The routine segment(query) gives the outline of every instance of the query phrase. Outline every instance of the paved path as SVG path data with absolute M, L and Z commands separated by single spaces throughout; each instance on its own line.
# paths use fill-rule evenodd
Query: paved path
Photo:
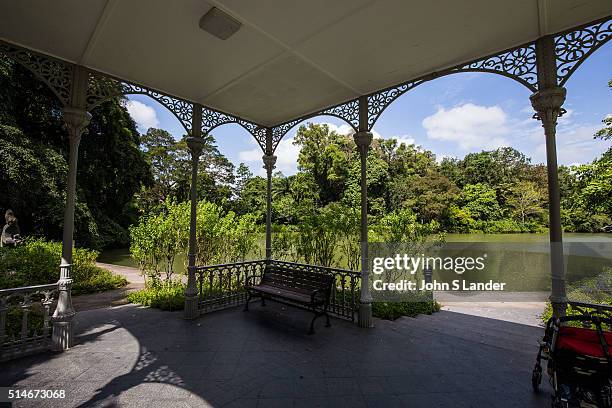
M 476 293 L 454 292 L 435 292 L 434 297 L 443 305 L 442 309 L 445 310 L 493 319 L 534 326 L 543 327 L 540 317 L 546 306 L 546 302 L 550 292 L 488 292 Z
M 128 285 L 122 288 L 117 289 L 100 293 L 90 294 L 73 297 L 73 306 L 77 312 L 101 308 L 106 308 L 128 303 L 126 297 L 129 292 L 138 290 L 144 288 L 144 278 L 138 269 L 129 267 L 102 263 L 97 263 L 97 266 L 110 270 L 114 274 L 123 276 L 129 281 Z
M 192 321 L 183 320 L 181 312 L 167 312 L 130 305 L 86 311 L 78 314 L 75 320 L 76 346 L 65 353 L 34 356 L 3 364 L 0 374 L 0 385 L 25 388 L 65 389 L 67 397 L 61 401 L 22 401 L 15 403 L 15 407 L 374 407 L 522 407 L 550 407 L 549 382 L 544 378 L 542 391 L 537 395 L 531 391 L 530 376 L 542 328 L 444 311 L 433 315 L 399 319 L 395 322 L 375 320 L 375 329 L 364 330 L 351 323 L 333 319 L 333 327 L 326 329 L 320 321 L 313 337 L 306 334 L 311 314 L 269 302 L 265 308 L 255 303 L 248 314 L 234 308 L 216 312 Z

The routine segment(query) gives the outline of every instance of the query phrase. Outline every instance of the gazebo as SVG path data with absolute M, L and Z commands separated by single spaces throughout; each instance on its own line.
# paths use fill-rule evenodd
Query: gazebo
M 473 1 L 412 2 L 389 0 L 239 2 L 232 0 L 185 1 L 174 3 L 161 1 L 67 0 L 50 2 L 41 0 L 0 1 L 0 52 L 30 70 L 53 91 L 63 105 L 62 115 L 69 135 L 70 152 L 60 277 L 56 284 L 0 292 L 0 341 L 4 338 L 7 297 L 15 293 L 58 292 L 58 305 L 52 317 L 47 315 L 44 323 L 53 322 L 52 343 L 57 350 L 69 349 L 73 342 L 71 290 L 71 274 L 77 159 L 80 140 L 90 120 L 90 111 L 107 99 L 118 95 L 143 94 L 152 97 L 176 116 L 190 136 L 188 142 L 192 157 L 191 212 L 188 277 L 184 315 L 191 320 L 203 313 L 246 301 L 240 286 L 248 276 L 279 260 L 272 259 L 271 206 L 271 184 L 276 148 L 289 130 L 302 121 L 321 114 L 343 119 L 352 128 L 361 159 L 361 269 L 358 273 L 297 263 L 292 267 L 332 274 L 341 282 L 331 310 L 335 315 L 357 321 L 362 328 L 372 327 L 372 299 L 368 283 L 368 258 L 366 160 L 373 127 L 383 111 L 400 96 L 422 84 L 442 76 L 464 72 L 485 72 L 507 77 L 530 89 L 534 118 L 542 122 L 547 154 L 552 291 L 550 296 L 556 316 L 564 313 L 566 301 L 555 132 L 557 120 L 564 112 L 565 84 L 583 61 L 612 37 L 612 3 L 605 0 L 587 0 L 577 3 L 569 0 Z M 266 260 L 216 266 L 196 265 L 196 177 L 204 135 L 227 123 L 237 123 L 251 133 L 262 150 L 267 179 Z M 23 339 L 19 341 L 34 344 L 42 339 Z M 361 287 L 359 300 L 355 298 L 356 287 Z M 205 291 L 204 282 L 216 291 Z

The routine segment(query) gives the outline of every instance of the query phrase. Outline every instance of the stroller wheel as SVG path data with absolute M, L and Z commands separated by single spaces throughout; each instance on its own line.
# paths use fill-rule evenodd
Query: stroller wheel
M 541 383 L 542 377 L 542 369 L 540 365 L 536 365 L 532 372 L 532 376 L 531 380 L 532 386 L 534 391 L 537 392 L 539 391 L 539 387 Z

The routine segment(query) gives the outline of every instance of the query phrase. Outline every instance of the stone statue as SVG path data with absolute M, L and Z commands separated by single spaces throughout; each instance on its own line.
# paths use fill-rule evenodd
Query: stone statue
M 0 240 L 0 246 L 15 246 L 19 244 L 23 241 L 20 234 L 20 230 L 18 225 L 18 221 L 12 210 L 8 209 L 5 214 L 6 225 L 2 228 L 2 234 Z

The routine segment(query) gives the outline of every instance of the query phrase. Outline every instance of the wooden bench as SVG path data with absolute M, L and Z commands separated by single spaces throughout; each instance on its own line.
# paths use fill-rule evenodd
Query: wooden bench
M 333 276 L 309 271 L 297 270 L 288 267 L 277 265 L 266 265 L 261 276 L 247 276 L 246 287 L 248 295 L 244 310 L 248 312 L 250 300 L 254 297 L 260 297 L 263 307 L 266 299 L 293 306 L 303 306 L 312 311 L 315 315 L 311 321 L 309 334 L 314 334 L 314 321 L 321 316 L 326 316 L 326 327 L 331 327 L 330 320 L 327 312 L 334 278 Z M 259 284 L 254 284 L 253 279 L 260 278 Z

